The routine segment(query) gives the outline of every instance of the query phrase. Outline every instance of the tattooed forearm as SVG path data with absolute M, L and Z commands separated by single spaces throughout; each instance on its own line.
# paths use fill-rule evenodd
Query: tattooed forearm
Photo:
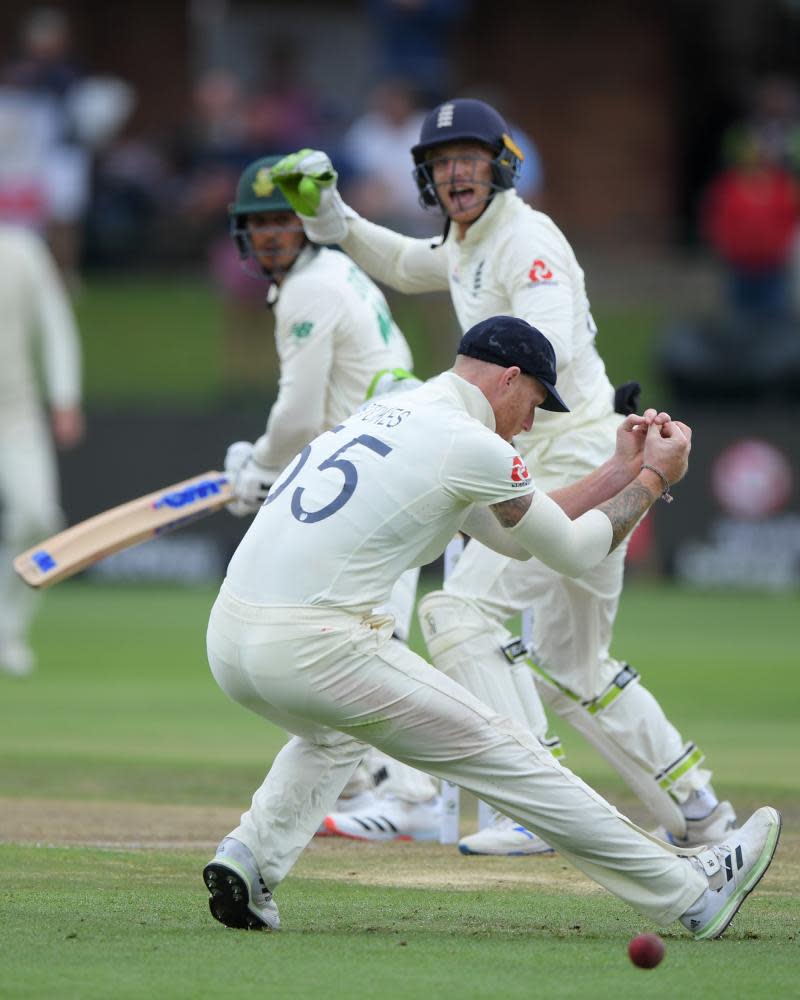
M 506 528 L 511 528 L 518 524 L 529 508 L 531 504 L 533 494 L 527 494 L 523 496 L 498 503 L 490 506 L 490 508 L 499 521 L 502 526 Z
M 635 480 L 626 487 L 616 496 L 597 507 L 610 519 L 612 526 L 612 543 L 609 551 L 613 551 L 628 534 L 640 518 L 649 508 L 657 497 L 641 483 Z

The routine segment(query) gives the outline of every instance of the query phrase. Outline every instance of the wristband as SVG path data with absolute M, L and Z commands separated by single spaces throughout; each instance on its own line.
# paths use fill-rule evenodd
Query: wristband
M 646 469 L 656 474 L 660 479 L 663 485 L 663 491 L 660 498 L 667 503 L 673 503 L 674 497 L 669 493 L 671 485 L 661 471 L 651 465 L 643 463 L 640 472 Z

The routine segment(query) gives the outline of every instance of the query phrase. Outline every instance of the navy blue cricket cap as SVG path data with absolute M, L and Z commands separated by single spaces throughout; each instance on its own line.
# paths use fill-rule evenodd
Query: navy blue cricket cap
M 535 377 L 547 391 L 548 395 L 539 407 L 547 410 L 565 412 L 569 409 L 555 389 L 557 377 L 555 352 L 549 340 L 537 329 L 523 319 L 499 314 L 480 322 L 466 331 L 460 342 L 457 353 L 506 368 L 516 366 L 525 374 Z

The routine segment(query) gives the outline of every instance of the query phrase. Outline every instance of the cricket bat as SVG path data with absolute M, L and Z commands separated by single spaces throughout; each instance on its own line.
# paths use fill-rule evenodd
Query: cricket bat
M 17 556 L 13 565 L 18 575 L 33 588 L 43 589 L 70 577 L 111 554 L 185 525 L 220 509 L 233 499 L 232 483 L 226 474 L 216 471 L 209 471 L 100 513 L 57 534 Z

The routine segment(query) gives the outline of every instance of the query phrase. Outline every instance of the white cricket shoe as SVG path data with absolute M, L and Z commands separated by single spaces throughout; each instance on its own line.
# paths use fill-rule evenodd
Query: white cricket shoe
M 280 926 L 280 917 L 270 891 L 264 883 L 251 852 L 246 845 L 232 837 L 226 837 L 220 844 L 213 860 L 206 865 L 203 871 L 204 881 L 209 891 L 209 907 L 213 916 L 227 927 L 252 930 L 278 930 Z
M 717 843 L 723 840 L 730 831 L 735 829 L 737 818 L 731 803 L 727 801 L 720 801 L 707 816 L 700 820 L 686 819 L 686 837 L 679 837 L 667 831 L 665 827 L 660 827 L 654 832 L 656 836 L 675 846 L 685 848 L 704 846 Z
M 14 677 L 24 677 L 30 675 L 35 668 L 35 657 L 29 646 L 24 642 L 17 640 L 8 640 L 0 644 L 0 671 Z
M 708 888 L 694 905 L 681 916 L 680 920 L 694 935 L 697 940 L 715 939 L 723 934 L 745 899 L 764 875 L 773 857 L 780 835 L 781 815 L 772 807 L 764 807 L 757 810 L 740 829 L 732 832 L 725 841 L 688 859 L 694 867 L 708 878 Z
M 427 801 L 418 803 L 387 796 L 376 800 L 372 807 L 349 813 L 332 813 L 326 816 L 323 824 L 328 834 L 367 841 L 411 840 L 426 841 L 439 840 L 441 813 L 441 798 L 437 796 Z
M 378 808 L 384 800 L 380 799 L 373 790 L 368 789 L 354 795 L 337 799 L 331 814 L 350 814 L 364 811 L 368 812 Z M 322 837 L 335 835 L 328 831 L 324 819 L 314 835 Z
M 490 855 L 511 856 L 536 855 L 554 853 L 554 849 L 537 835 L 512 819 L 495 812 L 493 823 L 476 833 L 462 838 L 458 843 L 458 850 L 465 855 Z

